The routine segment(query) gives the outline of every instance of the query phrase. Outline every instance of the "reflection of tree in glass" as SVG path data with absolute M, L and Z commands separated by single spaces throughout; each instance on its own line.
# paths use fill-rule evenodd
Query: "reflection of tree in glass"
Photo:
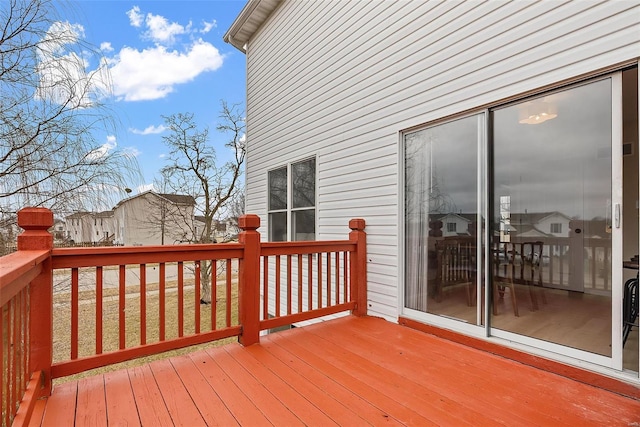
M 287 168 L 284 167 L 279 169 L 269 172 L 269 210 L 275 210 L 286 209 L 287 205 Z
M 315 159 L 310 159 L 292 165 L 292 179 L 293 201 L 293 208 L 310 207 L 315 206 Z

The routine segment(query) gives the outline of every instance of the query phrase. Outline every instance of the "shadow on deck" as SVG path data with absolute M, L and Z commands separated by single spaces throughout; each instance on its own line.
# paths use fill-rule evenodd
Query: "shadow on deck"
M 640 401 L 632 399 L 513 361 L 376 318 L 347 316 L 343 318 L 262 337 L 260 344 L 244 347 L 234 344 L 154 362 L 149 364 L 57 385 L 51 397 L 37 403 L 30 425 L 48 426 L 125 425 L 167 426 L 228 425 L 435 425 L 525 425 L 640 426 Z

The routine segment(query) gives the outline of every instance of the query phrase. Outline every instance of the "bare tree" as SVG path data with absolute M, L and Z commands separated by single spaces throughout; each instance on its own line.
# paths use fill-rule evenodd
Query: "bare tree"
M 195 214 L 202 217 L 203 226 L 193 229 L 193 241 L 199 243 L 214 243 L 215 220 L 241 190 L 240 184 L 245 158 L 244 113 L 237 104 L 231 105 L 221 100 L 220 120 L 216 129 L 227 137 L 224 146 L 232 152 L 230 160 L 220 165 L 217 160 L 215 148 L 209 143 L 209 133 L 207 128 L 199 129 L 195 122 L 193 114 L 179 114 L 163 117 L 170 133 L 163 137 L 163 141 L 170 149 L 167 166 L 163 168 L 161 173 L 167 177 L 168 186 L 177 193 L 191 195 L 196 201 Z M 211 263 L 204 260 L 201 265 L 202 300 L 206 303 L 211 302 Z
M 111 89 L 105 62 L 93 72 L 87 71 L 86 58 L 88 54 L 97 54 L 98 50 L 82 41 L 83 27 L 56 19 L 56 7 L 61 4 L 46 0 L 5 0 L 0 3 L 0 213 L 11 213 L 26 205 L 47 207 L 60 211 L 81 209 L 90 204 L 94 206 L 108 194 L 118 198 L 127 185 L 131 186 L 140 177 L 134 156 L 118 149 L 113 141 L 97 142 L 95 131 L 107 132 L 116 131 L 113 115 L 102 102 Z

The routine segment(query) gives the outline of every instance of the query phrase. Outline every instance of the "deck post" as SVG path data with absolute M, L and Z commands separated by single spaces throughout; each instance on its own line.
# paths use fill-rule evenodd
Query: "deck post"
M 365 219 L 351 219 L 349 222 L 349 227 L 352 231 L 349 234 L 349 240 L 356 243 L 356 249 L 355 256 L 352 256 L 350 264 L 351 268 L 350 284 L 351 298 L 356 304 L 355 308 L 351 313 L 356 316 L 365 316 L 367 313 L 367 257 L 366 246 Z
M 43 395 L 51 395 L 51 369 L 53 354 L 52 348 L 53 344 L 53 281 L 51 257 L 42 263 L 42 273 L 31 282 L 29 289 L 29 335 L 30 339 L 29 368 L 31 372 L 41 371 L 43 375 Z M 53 224 L 53 214 L 51 210 L 44 208 L 24 208 L 17 213 L 18 225 L 25 231 L 17 237 L 17 245 L 18 251 L 38 250 L 51 250 L 53 246 L 53 236 L 47 231 Z
M 257 215 L 251 214 L 245 214 L 240 217 L 238 223 L 242 231 L 239 235 L 239 243 L 244 244 L 244 255 L 239 264 L 239 316 L 242 329 L 242 333 L 239 337 L 239 342 L 244 346 L 248 346 L 259 342 L 260 322 L 260 235 L 257 231 L 260 225 L 260 219 Z

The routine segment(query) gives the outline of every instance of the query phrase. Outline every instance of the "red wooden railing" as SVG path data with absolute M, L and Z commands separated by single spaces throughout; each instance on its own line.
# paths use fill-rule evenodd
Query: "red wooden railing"
M 18 239 L 18 252 L 0 259 L 0 283 L 2 310 L 0 325 L 3 334 L 2 361 L 2 425 L 25 425 L 28 421 L 38 396 L 51 394 L 51 379 L 138 357 L 154 354 L 187 346 L 236 336 L 244 346 L 259 342 L 260 331 L 349 310 L 356 315 L 366 315 L 366 240 L 364 219 L 351 220 L 349 239 L 343 241 L 262 243 L 258 231 L 260 220 L 255 214 L 241 217 L 239 243 L 145 247 L 53 248 L 51 235 L 45 231 L 53 222 L 52 212 L 41 208 L 29 208 L 18 212 L 19 225 L 26 230 Z M 202 278 L 211 282 L 211 305 L 202 307 L 200 288 Z M 117 336 L 113 341 L 107 340 L 106 317 L 116 315 Z M 54 318 L 70 330 L 65 342 L 54 334 Z M 68 348 L 68 355 L 52 357 L 54 345 Z M 176 293 L 176 307 L 168 306 L 168 293 Z M 81 351 L 80 341 L 90 340 L 90 350 Z M 186 318 L 193 319 L 193 325 L 186 328 Z M 54 293 L 54 286 L 65 288 Z

